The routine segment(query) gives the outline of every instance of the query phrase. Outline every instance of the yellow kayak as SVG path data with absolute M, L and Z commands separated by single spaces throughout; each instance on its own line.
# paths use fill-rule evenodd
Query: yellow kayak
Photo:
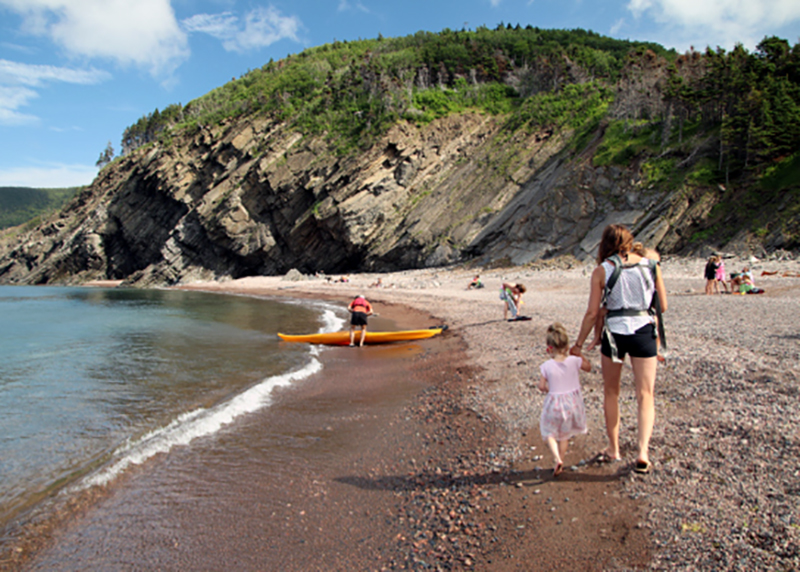
M 442 332 L 447 327 L 437 327 L 428 329 L 399 331 L 391 332 L 367 332 L 364 340 L 366 344 L 375 344 L 424 339 L 430 338 Z M 298 342 L 331 345 L 348 345 L 350 342 L 350 331 L 341 331 L 339 332 L 324 333 L 301 335 L 289 335 L 278 333 L 278 335 L 283 341 L 292 342 Z M 360 337 L 360 330 L 356 330 L 355 335 L 355 340 L 358 344 Z

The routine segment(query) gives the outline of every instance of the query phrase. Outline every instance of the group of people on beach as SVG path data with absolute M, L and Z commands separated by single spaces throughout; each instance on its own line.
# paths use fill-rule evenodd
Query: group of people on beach
M 764 292 L 764 290 L 755 286 L 752 273 L 746 265 L 740 273 L 731 273 L 730 278 L 730 290 L 726 281 L 725 263 L 720 255 L 716 254 L 709 257 L 704 270 L 704 278 L 706 279 L 705 292 L 706 295 L 726 293 L 737 294 L 759 294 Z
M 649 456 L 649 445 L 655 421 L 654 391 L 659 349 L 658 320 L 652 308 L 657 304 L 663 313 L 667 308 L 666 291 L 656 253 L 647 251 L 639 244 L 634 244 L 633 234 L 623 225 L 609 225 L 604 230 L 598 250 L 597 265 L 592 273 L 589 302 L 574 345 L 570 348 L 566 328 L 557 322 L 549 326 L 546 335 L 547 353 L 553 357 L 540 367 L 539 389 L 546 393 L 540 420 L 540 431 L 554 458 L 554 477 L 562 472 L 564 455 L 570 438 L 587 432 L 585 410 L 580 388 L 579 371 L 591 371 L 591 364 L 584 355 L 584 345 L 593 330 L 594 337 L 586 351 L 600 345 L 604 395 L 604 409 L 608 446 L 595 457 L 597 462 L 613 462 L 621 460 L 619 441 L 620 421 L 619 401 L 623 361 L 627 354 L 630 358 L 638 410 L 638 449 L 633 471 L 642 474 L 650 473 L 652 466 Z

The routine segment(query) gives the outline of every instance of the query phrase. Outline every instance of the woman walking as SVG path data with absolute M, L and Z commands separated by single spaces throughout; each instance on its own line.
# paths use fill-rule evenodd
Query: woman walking
M 594 327 L 596 318 L 602 310 L 606 314 L 601 346 L 601 362 L 604 384 L 604 408 L 608 441 L 608 447 L 598 458 L 608 461 L 620 459 L 619 440 L 620 417 L 619 402 L 621 373 L 624 357 L 630 355 L 638 408 L 638 452 L 634 472 L 650 473 L 649 444 L 655 420 L 654 389 L 657 365 L 657 339 L 654 319 L 649 310 L 656 294 L 664 313 L 667 309 L 666 291 L 659 265 L 632 252 L 633 236 L 627 228 L 621 225 L 610 225 L 604 230 L 599 247 L 597 259 L 598 264 L 592 274 L 589 302 L 576 343 L 571 350 L 572 355 L 581 356 L 586 339 Z

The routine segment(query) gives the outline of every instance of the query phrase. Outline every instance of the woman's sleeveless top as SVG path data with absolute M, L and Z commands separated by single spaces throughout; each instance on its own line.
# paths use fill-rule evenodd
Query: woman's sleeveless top
M 631 267 L 624 267 L 606 301 L 606 309 L 611 310 L 625 309 L 640 310 L 646 310 L 650 307 L 655 291 L 654 279 L 647 259 L 642 259 L 639 264 Z M 616 316 L 608 318 L 608 327 L 610 331 L 617 334 L 630 335 L 640 328 L 654 321 L 651 315 L 643 315 L 639 316 Z M 606 260 L 602 263 L 605 273 L 607 284 L 614 270 L 614 264 Z

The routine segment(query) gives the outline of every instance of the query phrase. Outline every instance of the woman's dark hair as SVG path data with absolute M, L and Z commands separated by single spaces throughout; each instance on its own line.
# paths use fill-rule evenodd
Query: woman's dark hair
M 632 248 L 634 239 L 632 234 L 625 226 L 616 224 L 611 224 L 604 229 L 598 249 L 597 260 L 598 264 L 601 263 L 609 257 L 615 254 L 624 255 L 630 252 Z

